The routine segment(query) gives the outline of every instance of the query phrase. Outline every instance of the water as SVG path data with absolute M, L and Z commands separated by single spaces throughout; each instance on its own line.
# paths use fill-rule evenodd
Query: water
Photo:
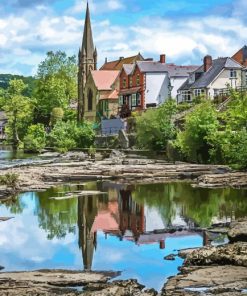
M 155 184 L 130 186 L 107 182 L 91 182 L 84 184 L 72 184 L 50 189 L 46 192 L 32 192 L 22 194 L 7 203 L 0 203 L 0 216 L 14 218 L 0 224 L 0 265 L 5 266 L 5 271 L 32 270 L 44 268 L 53 268 L 99 270 L 107 270 L 122 271 L 120 279 L 135 278 L 148 287 L 160 290 L 167 278 L 178 273 L 178 268 L 184 261 L 177 256 L 174 261 L 163 260 L 165 256 L 171 253 L 177 254 L 177 250 L 185 248 L 191 248 L 209 244 L 212 239 L 216 244 L 224 243 L 225 237 L 220 235 L 211 237 L 202 232 L 193 231 L 194 227 L 205 227 L 218 222 L 228 222 L 235 219 L 247 216 L 247 194 L 246 190 L 224 189 L 197 189 L 186 183 Z M 78 192 L 84 190 L 90 191 L 95 190 L 104 192 L 106 194 L 78 197 Z M 189 227 L 191 230 L 168 233 L 163 229 L 173 226 Z M 53 197 L 67 197 L 58 201 Z M 68 192 L 72 192 L 69 199 Z

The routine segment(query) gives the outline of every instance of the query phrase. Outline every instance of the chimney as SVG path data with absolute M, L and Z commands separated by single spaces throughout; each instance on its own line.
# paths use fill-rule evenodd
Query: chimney
M 203 61 L 204 65 L 204 72 L 206 72 L 210 69 L 208 68 L 211 68 L 212 64 L 212 56 L 208 55 L 206 56 L 205 56 Z
M 109 62 L 108 61 L 106 56 L 105 59 L 105 63 Z
M 161 54 L 160 57 L 160 63 L 165 64 L 166 62 L 166 55 L 165 54 Z
M 124 57 L 119 57 L 119 59 L 120 61 L 124 59 Z

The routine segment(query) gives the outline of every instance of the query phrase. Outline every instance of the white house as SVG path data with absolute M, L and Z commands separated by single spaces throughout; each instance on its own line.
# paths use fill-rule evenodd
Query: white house
M 204 61 L 203 65 L 190 74 L 189 78 L 185 82 L 178 90 L 178 102 L 182 102 L 185 101 L 190 102 L 194 98 L 203 95 L 208 98 L 212 99 L 217 96 L 226 93 L 229 86 L 235 89 L 239 89 L 246 86 L 245 72 L 245 68 L 233 59 L 229 57 L 214 59 L 214 61 L 210 55 L 204 57 Z

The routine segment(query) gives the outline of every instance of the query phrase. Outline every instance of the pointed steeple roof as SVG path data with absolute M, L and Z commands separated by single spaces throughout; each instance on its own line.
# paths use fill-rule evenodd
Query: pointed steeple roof
M 87 57 L 88 58 L 93 58 L 94 48 L 93 38 L 92 33 L 91 23 L 90 16 L 89 5 L 87 1 L 86 15 L 85 20 L 83 37 L 82 44 L 82 50 L 84 53 L 84 49 Z

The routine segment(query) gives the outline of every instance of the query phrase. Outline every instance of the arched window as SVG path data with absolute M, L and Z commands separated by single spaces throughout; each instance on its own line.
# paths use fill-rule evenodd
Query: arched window
M 92 111 L 93 107 L 93 94 L 91 89 L 89 89 L 88 92 L 88 111 Z

